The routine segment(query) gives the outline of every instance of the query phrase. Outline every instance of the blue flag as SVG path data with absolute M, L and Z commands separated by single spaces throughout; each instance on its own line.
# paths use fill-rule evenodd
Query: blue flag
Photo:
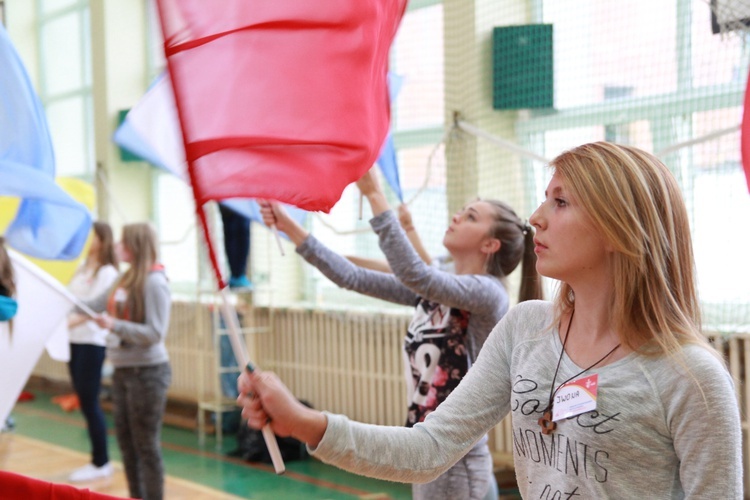
M 392 132 L 389 131 L 378 158 L 376 162 L 389 185 L 402 203 L 404 202 L 400 180 L 395 146 Z M 399 75 L 389 72 L 388 77 L 389 94 L 392 102 L 396 99 L 403 83 L 403 77 Z
M 85 206 L 77 202 L 55 183 L 55 162 L 52 144 L 43 108 L 33 88 L 20 58 L 16 52 L 4 27 L 0 25 L 0 120 L 0 195 L 22 198 L 17 214 L 6 230 L 5 236 L 9 245 L 20 252 L 37 258 L 53 260 L 71 260 L 79 256 L 87 239 L 92 223 L 91 215 Z
M 400 181 L 397 160 L 395 145 L 392 133 L 389 132 L 387 136 L 379 157 L 376 162 L 389 185 L 402 203 L 404 202 Z

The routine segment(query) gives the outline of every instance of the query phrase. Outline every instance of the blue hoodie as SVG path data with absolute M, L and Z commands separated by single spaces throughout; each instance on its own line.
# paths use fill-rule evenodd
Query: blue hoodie
M 8 321 L 14 317 L 17 311 L 17 301 L 10 297 L 0 295 L 0 321 Z

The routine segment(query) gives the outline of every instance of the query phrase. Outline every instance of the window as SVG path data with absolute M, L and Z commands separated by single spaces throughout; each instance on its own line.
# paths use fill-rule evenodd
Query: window
M 79 176 L 90 180 L 94 172 L 92 91 L 89 9 L 87 1 L 75 0 L 44 0 L 39 2 L 40 70 L 41 81 L 40 96 L 46 108 L 55 153 L 58 176 Z

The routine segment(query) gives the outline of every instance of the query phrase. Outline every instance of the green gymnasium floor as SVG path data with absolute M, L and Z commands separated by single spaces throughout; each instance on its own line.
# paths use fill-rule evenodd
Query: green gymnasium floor
M 222 450 L 216 450 L 214 436 L 207 436 L 205 446 L 199 448 L 197 432 L 164 425 L 162 439 L 166 473 L 171 476 L 199 484 L 245 498 L 263 500 L 306 499 L 363 499 L 378 500 L 411 498 L 410 486 L 369 479 L 347 473 L 310 458 L 306 460 L 287 463 L 285 475 L 277 476 L 270 465 L 246 462 L 229 456 L 225 453 L 237 448 L 234 436 L 225 436 Z M 11 432 L 80 452 L 89 453 L 89 444 L 81 411 L 65 412 L 57 405 L 51 402 L 52 395 L 38 390 L 33 390 L 34 400 L 17 404 L 11 414 L 15 421 L 15 429 Z M 110 415 L 107 415 L 110 428 L 109 448 L 112 461 L 120 461 L 119 451 L 112 431 Z

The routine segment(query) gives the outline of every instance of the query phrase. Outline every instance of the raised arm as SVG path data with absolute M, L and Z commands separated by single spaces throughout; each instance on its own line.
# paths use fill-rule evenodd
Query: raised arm
M 393 272 L 404 285 L 418 295 L 432 301 L 453 307 L 476 312 L 490 312 L 498 308 L 498 304 L 508 304 L 508 294 L 498 280 L 487 275 L 457 275 L 439 270 L 425 263 L 409 241 L 389 206 L 373 170 L 369 170 L 356 184 L 370 203 L 374 217 L 371 221 L 371 225 L 379 237 L 379 243 Z
M 410 242 L 425 263 L 432 264 L 432 259 L 422 243 L 421 239 L 414 226 L 411 214 L 406 204 L 401 204 L 398 208 L 399 221 Z M 346 255 L 346 258 L 359 267 L 383 272 L 392 273 L 390 266 L 386 260 L 366 258 L 352 255 Z
M 285 233 L 294 244 L 298 246 L 306 239 L 309 234 L 301 225 L 288 215 L 287 211 L 279 203 L 262 200 L 257 203 L 259 203 L 261 215 L 266 226 L 270 227 L 275 225 L 277 229 Z
M 406 204 L 402 203 L 398 208 L 398 215 L 400 224 L 411 244 L 425 263 L 430 264 L 432 263 L 432 258 L 425 248 L 420 237 L 413 224 L 412 216 Z
M 373 270 L 378 271 L 385 273 L 392 273 L 391 269 L 386 260 L 369 258 L 351 255 L 346 255 L 345 258 L 354 264 L 361 268 Z
M 380 299 L 399 304 L 412 306 L 416 304 L 417 298 L 415 294 L 401 283 L 394 275 L 362 268 L 355 265 L 344 257 L 334 252 L 321 243 L 300 225 L 288 216 L 285 209 L 275 202 L 263 202 L 261 206 L 261 214 L 266 225 L 276 224 L 277 228 L 287 234 L 296 246 L 296 251 L 309 263 L 317 268 L 329 279 L 340 287 Z
M 367 198 L 372 210 L 373 216 L 376 216 L 386 211 L 390 208 L 376 175 L 374 169 L 371 169 L 359 179 L 356 184 L 363 196 Z

